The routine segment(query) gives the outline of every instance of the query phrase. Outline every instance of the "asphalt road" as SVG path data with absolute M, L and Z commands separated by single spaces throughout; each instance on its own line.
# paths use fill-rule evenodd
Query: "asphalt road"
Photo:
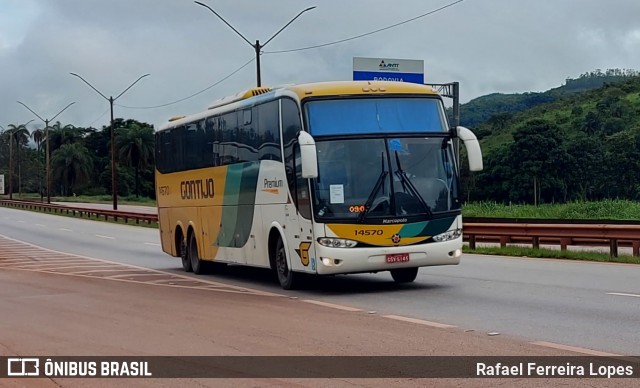
M 203 275 L 208 280 L 282 294 L 307 298 L 374 311 L 378 314 L 402 315 L 455 326 L 480 333 L 496 333 L 530 342 L 543 341 L 626 355 L 640 355 L 640 281 L 640 266 L 619 264 L 562 261 L 527 258 L 507 258 L 492 256 L 465 255 L 460 266 L 423 268 L 414 284 L 396 286 L 388 273 L 340 276 L 324 278 L 310 278 L 302 291 L 282 291 L 268 271 L 239 267 L 230 267 L 223 274 Z M 0 234 L 51 249 L 181 274 L 180 261 L 166 255 L 160 250 L 158 230 L 120 225 L 0 208 Z

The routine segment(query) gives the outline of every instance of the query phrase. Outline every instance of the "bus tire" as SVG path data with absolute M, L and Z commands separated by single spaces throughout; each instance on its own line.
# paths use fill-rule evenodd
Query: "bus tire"
M 418 272 L 418 267 L 413 268 L 402 268 L 391 270 L 391 275 L 393 279 L 397 283 L 408 283 L 412 282 L 416 279 Z
M 193 271 L 196 274 L 203 274 L 205 271 L 205 267 L 206 263 L 201 260 L 198 254 L 197 241 L 194 233 L 190 233 L 189 235 L 188 250 L 187 248 L 190 263 Z
M 188 248 L 184 238 L 180 238 L 180 253 L 182 264 L 183 270 L 186 272 L 192 272 L 192 267 L 190 259 L 188 253 Z
M 274 254 L 275 254 L 275 270 L 280 284 L 283 289 L 288 290 L 294 289 L 297 277 L 295 273 L 288 268 L 286 252 L 282 239 L 283 238 L 278 238 Z

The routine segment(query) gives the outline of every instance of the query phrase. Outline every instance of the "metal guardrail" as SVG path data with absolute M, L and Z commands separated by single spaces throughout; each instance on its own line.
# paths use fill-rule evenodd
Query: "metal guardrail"
M 469 242 L 470 248 L 475 249 L 477 241 L 498 241 L 503 248 L 508 243 L 530 243 L 535 248 L 539 248 L 541 243 L 560 245 L 561 250 L 566 250 L 569 245 L 580 246 L 609 245 L 611 257 L 618 257 L 618 246 L 632 246 L 633 256 L 640 256 L 640 225 L 604 224 L 556 224 L 506 223 L 469 223 L 465 222 L 463 228 L 465 240 Z
M 64 214 L 75 216 L 86 217 L 90 219 L 97 219 L 112 220 L 116 222 L 120 220 L 124 221 L 125 223 L 134 222 L 138 224 L 145 222 L 150 225 L 158 222 L 158 216 L 155 214 L 148 214 L 133 212 L 128 212 L 116 210 L 94 209 L 71 206 L 52 204 L 47 204 L 38 202 L 19 200 L 0 200 L 0 206 L 22 209 L 39 211 L 47 213 Z
M 633 256 L 640 256 L 640 224 L 632 221 L 624 224 L 618 223 L 592 223 L 598 221 L 584 220 L 579 220 L 572 223 L 555 223 L 559 220 L 525 220 L 531 222 L 515 221 L 510 219 L 466 218 L 463 227 L 464 240 L 468 242 L 471 249 L 475 249 L 478 242 L 488 242 L 499 243 L 504 248 L 508 243 L 531 244 L 533 248 L 539 248 L 541 244 L 560 245 L 561 250 L 566 250 L 568 246 L 609 246 L 611 257 L 618 257 L 619 246 L 628 246 L 632 248 Z M 0 206 L 41 211 L 51 213 L 85 216 L 89 218 L 129 222 L 154 224 L 158 222 L 158 216 L 154 214 L 149 214 L 77 207 L 19 200 L 0 200 Z

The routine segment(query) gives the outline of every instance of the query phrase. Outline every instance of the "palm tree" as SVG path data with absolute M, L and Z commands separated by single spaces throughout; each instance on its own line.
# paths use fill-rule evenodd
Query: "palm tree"
M 135 176 L 136 196 L 139 197 L 140 193 L 140 170 L 146 167 L 153 162 L 155 141 L 153 128 L 146 125 L 141 125 L 131 121 L 127 126 L 121 129 L 116 140 L 116 144 L 121 162 L 124 164 L 135 168 Z
M 42 151 L 41 150 L 41 145 L 42 143 L 45 139 L 45 133 L 44 129 L 37 129 L 32 132 L 30 136 L 34 141 L 36 143 L 38 152 Z
M 89 152 L 85 146 L 78 142 L 70 144 L 64 144 L 53 153 L 51 161 L 52 165 L 52 170 L 54 178 L 62 183 L 63 191 L 62 195 L 70 195 L 77 184 L 87 181 L 91 175 L 93 162 Z
M 31 133 L 31 137 L 37 145 L 37 150 L 38 160 L 40 164 L 42 161 L 42 143 L 45 139 L 45 129 L 36 129 Z M 42 171 L 42 166 L 40 166 L 39 171 L 40 171 L 38 175 L 39 179 L 39 189 L 41 197 L 41 201 L 43 200 L 44 192 L 43 194 L 42 183 L 43 174 Z
M 14 170 L 13 161 L 13 142 L 15 142 L 16 146 L 18 161 L 18 171 L 19 191 L 21 196 L 21 166 L 20 151 L 21 147 L 28 144 L 29 132 L 25 124 L 16 125 L 14 124 L 10 124 L 4 133 L 9 137 L 10 162 L 9 175 L 9 191 L 10 199 L 12 199 L 13 189 L 13 174 Z
M 50 138 L 50 148 L 51 152 L 55 151 L 63 145 L 68 144 L 76 143 L 82 139 L 84 134 L 82 129 L 74 127 L 73 125 L 69 124 L 63 126 L 58 120 L 56 123 L 50 126 L 49 134 Z

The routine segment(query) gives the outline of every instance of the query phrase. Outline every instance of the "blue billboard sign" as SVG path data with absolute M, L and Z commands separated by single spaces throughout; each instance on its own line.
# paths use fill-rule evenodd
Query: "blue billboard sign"
M 371 58 L 353 57 L 353 80 L 395 81 L 400 82 L 406 82 L 424 84 L 424 64 L 422 60 L 412 60 L 379 58 Z

